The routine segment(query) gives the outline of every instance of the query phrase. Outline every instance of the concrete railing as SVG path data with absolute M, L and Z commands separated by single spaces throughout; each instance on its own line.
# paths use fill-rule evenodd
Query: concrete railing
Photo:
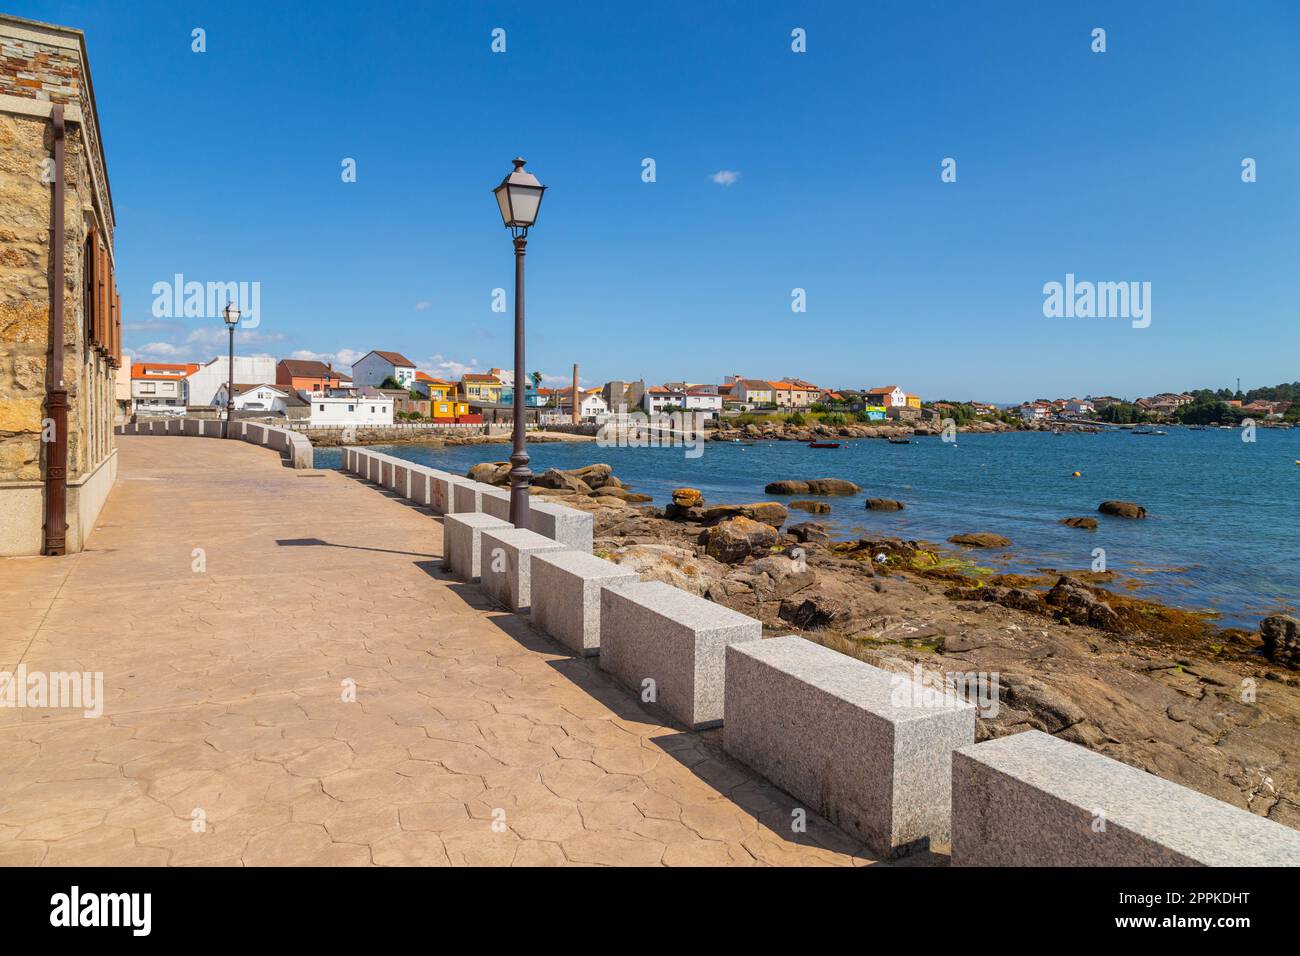
M 314 467 L 312 444 L 306 437 L 281 427 L 260 423 L 235 420 L 230 426 L 233 438 L 279 451 L 283 459 L 295 469 L 310 469 Z M 122 435 L 182 435 L 194 437 L 226 438 L 227 423 L 223 420 L 188 418 L 171 418 L 130 423 L 115 426 L 115 433 Z
M 1178 865 L 1300 865 L 1300 832 L 1035 730 L 974 744 L 976 708 L 946 691 L 925 687 L 910 675 L 881 670 L 795 635 L 763 640 L 761 622 L 661 582 L 641 582 L 638 575 L 590 554 L 591 514 L 534 498 L 529 530 L 514 530 L 502 508 L 503 490 L 363 448 L 346 448 L 343 468 L 444 514 L 443 566 L 509 610 L 528 611 L 533 625 L 579 655 L 599 655 L 599 665 L 648 703 L 692 730 L 721 725 L 726 751 L 888 859 L 951 841 L 953 865 L 1055 865 L 1082 866 Z

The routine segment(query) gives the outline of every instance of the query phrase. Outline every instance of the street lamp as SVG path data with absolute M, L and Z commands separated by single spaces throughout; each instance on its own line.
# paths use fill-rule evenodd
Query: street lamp
M 233 378 L 234 344 L 233 336 L 240 318 L 240 310 L 232 301 L 227 304 L 223 311 L 223 317 L 229 332 L 228 392 L 227 397 L 225 438 L 234 438 L 232 426 L 234 405 Z
M 529 489 L 532 473 L 528 467 L 529 457 L 525 449 L 524 397 L 525 357 L 524 313 L 524 258 L 528 230 L 535 222 L 545 188 L 531 173 L 524 170 L 525 160 L 517 157 L 513 162 L 514 168 L 494 191 L 505 226 L 511 230 L 515 252 L 515 332 L 514 365 L 513 439 L 509 520 L 516 528 L 527 528 L 529 521 Z

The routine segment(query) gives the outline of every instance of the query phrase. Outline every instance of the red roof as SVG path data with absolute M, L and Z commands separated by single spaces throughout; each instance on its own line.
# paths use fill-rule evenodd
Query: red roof
M 198 364 L 185 363 L 181 364 L 171 363 L 145 363 L 133 363 L 131 369 L 131 378 L 136 379 L 159 378 L 171 380 L 187 376 L 201 368 Z
M 370 354 L 374 354 L 379 356 L 394 366 L 410 367 L 414 368 L 415 364 L 400 353 L 389 351 L 372 350 Z

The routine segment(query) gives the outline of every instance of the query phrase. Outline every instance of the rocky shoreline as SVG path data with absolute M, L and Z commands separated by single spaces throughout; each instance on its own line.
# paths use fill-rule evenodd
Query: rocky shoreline
M 760 619 L 771 633 L 796 633 L 881 667 L 940 674 L 996 674 L 996 711 L 980 716 L 980 740 L 1034 727 L 1291 826 L 1300 827 L 1300 620 L 1282 616 L 1267 618 L 1258 633 L 1216 626 L 1211 616 L 1161 605 L 1097 586 L 1115 581 L 1113 574 L 1067 569 L 1034 575 L 1004 574 L 978 564 L 982 547 L 1005 547 L 979 531 L 957 531 L 947 545 L 893 538 L 835 540 L 814 520 L 793 520 L 782 502 L 710 503 L 692 489 L 678 489 L 670 506 L 656 509 L 614 475 L 607 464 L 568 471 L 550 470 L 536 477 L 533 492 L 594 513 L 597 555 L 636 570 L 647 580 L 661 580 Z M 850 491 L 847 481 L 793 479 L 775 492 L 801 496 L 788 504 L 806 509 Z M 507 483 L 507 462 L 476 465 L 469 476 L 492 483 Z

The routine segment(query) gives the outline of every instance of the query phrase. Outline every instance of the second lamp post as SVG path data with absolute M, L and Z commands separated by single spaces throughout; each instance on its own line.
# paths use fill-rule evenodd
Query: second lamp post
M 528 466 L 529 457 L 525 449 L 525 390 L 524 273 L 524 258 L 528 230 L 535 222 L 545 188 L 531 173 L 524 170 L 525 160 L 517 157 L 513 162 L 515 168 L 494 190 L 505 226 L 512 231 L 515 253 L 515 321 L 513 411 L 513 447 L 511 457 L 509 522 L 517 528 L 527 528 L 529 523 L 529 489 L 532 473 Z
M 233 416 L 235 399 L 233 375 L 234 369 L 234 333 L 240 318 L 240 310 L 233 302 L 229 302 L 223 311 L 223 317 L 229 331 L 229 355 L 225 438 L 235 438 L 233 432 Z

